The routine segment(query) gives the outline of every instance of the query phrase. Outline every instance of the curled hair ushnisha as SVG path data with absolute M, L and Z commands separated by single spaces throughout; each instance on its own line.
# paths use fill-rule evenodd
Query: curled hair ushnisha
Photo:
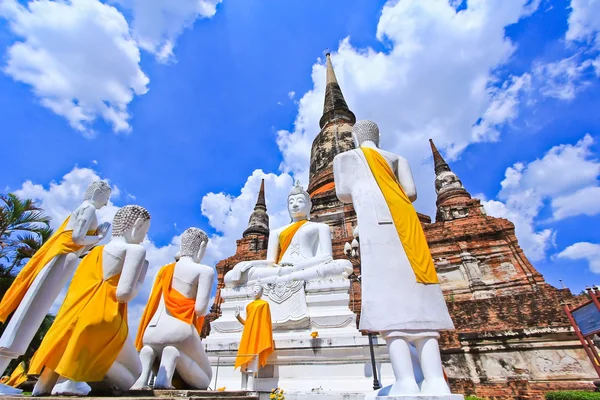
M 379 143 L 379 129 L 376 123 L 368 120 L 363 120 L 356 122 L 352 129 L 352 133 L 356 136 L 359 145 L 366 141 L 370 141 L 374 142 L 378 147 Z
M 181 241 L 181 245 L 180 256 L 191 256 L 196 255 L 201 245 L 204 241 L 208 244 L 209 239 L 207 234 L 203 230 L 194 227 L 190 227 L 182 234 Z
M 97 189 L 100 192 L 111 191 L 111 189 L 107 182 L 99 180 L 100 181 L 95 181 L 90 184 L 87 188 L 84 195 L 84 200 L 90 200 L 93 196 Z
M 136 220 L 140 218 L 145 221 L 150 220 L 150 215 L 148 211 L 143 207 L 138 205 L 128 205 L 119 209 L 116 213 L 113 220 L 112 231 L 112 236 L 114 237 L 123 236 L 127 230 L 131 229 L 134 225 Z

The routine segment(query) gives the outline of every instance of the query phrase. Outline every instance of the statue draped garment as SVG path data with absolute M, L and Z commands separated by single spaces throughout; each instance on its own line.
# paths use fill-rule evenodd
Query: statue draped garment
M 277 263 L 279 263 L 283 257 L 283 256 L 289 247 L 293 238 L 297 232 L 304 224 L 308 222 L 307 220 L 301 220 L 291 224 L 291 225 L 281 231 L 279 235 L 279 252 L 277 260 Z
M 25 363 L 21 361 L 12 373 L 6 382 L 3 382 L 4 384 L 12 387 L 17 388 L 21 385 L 27 381 L 27 372 L 25 369 Z
M 205 317 L 197 317 L 195 310 L 195 299 L 190 299 L 184 296 L 176 290 L 172 288 L 172 284 L 176 263 L 171 263 L 161 268 L 157 274 L 149 299 L 143 313 L 137 333 L 135 344 L 138 351 L 142 349 L 143 345 L 143 337 L 146 330 L 159 306 L 161 297 L 162 297 L 166 308 L 171 315 L 181 321 L 194 326 L 200 335 L 204 322 Z
M 34 375 L 40 374 L 44 367 L 49 368 L 65 378 L 80 382 L 91 382 L 102 381 L 119 354 L 128 336 L 127 304 L 117 302 L 116 292 L 120 274 L 104 279 L 102 257 L 104 246 L 97 246 L 82 260 L 76 271 L 63 304 L 60 309 L 52 326 L 45 336 L 37 352 L 31 360 L 29 374 Z
M 9 315 L 16 310 L 37 276 L 48 263 L 55 257 L 64 254 L 73 253 L 84 247 L 73 243 L 72 236 L 72 230 L 65 230 L 67 224 L 70 218 L 69 216 L 58 229 L 41 247 L 21 270 L 10 287 L 4 295 L 0 304 L 0 322 L 5 322 Z M 88 235 L 95 233 L 88 231 Z
M 425 284 L 435 284 L 439 282 L 431 254 L 420 222 L 411 201 L 405 193 L 392 170 L 384 158 L 374 149 L 363 147 L 362 150 L 375 180 L 384 197 L 386 203 L 392 216 L 393 222 L 399 238 L 414 273 L 417 282 Z
M 437 331 L 455 328 L 449 314 L 423 230 L 413 205 L 401 186 L 393 170 L 378 149 L 362 147 L 336 155 L 334 160 L 335 186 L 338 197 L 350 200 L 356 212 L 360 239 L 362 291 L 360 330 L 379 332 L 386 337 L 391 334 L 400 336 L 425 335 L 437 336 Z M 398 156 L 388 153 L 391 160 Z
M 246 311 L 247 316 L 234 367 L 236 369 L 249 363 L 257 356 L 259 369 L 267 363 L 268 356 L 274 351 L 271 316 L 268 302 L 261 299 L 257 299 L 248 304 Z

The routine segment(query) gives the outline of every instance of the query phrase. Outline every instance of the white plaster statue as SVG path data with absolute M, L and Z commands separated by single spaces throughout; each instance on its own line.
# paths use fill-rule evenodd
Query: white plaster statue
M 308 281 L 333 276 L 342 276 L 346 277 L 354 271 L 349 260 L 333 260 L 333 254 L 330 228 L 327 224 L 308 221 L 312 204 L 309 194 L 297 183 L 288 196 L 288 209 L 292 222 L 284 227 L 270 231 L 266 260 L 242 261 L 224 276 L 225 286 L 232 287 L 252 284 L 260 280 L 263 284 L 272 283 L 282 283 L 292 280 L 303 280 Z M 302 223 L 304 223 L 293 235 L 287 246 L 283 242 L 282 234 L 286 234 Z
M 150 224 L 150 214 L 142 206 L 130 205 L 118 210 L 113 221 L 112 239 L 101 250 L 103 285 L 107 282 L 113 287 L 116 302 L 125 306 L 125 312 L 115 318 L 111 315 L 102 317 L 102 321 L 86 326 L 84 332 L 89 331 L 85 339 L 93 342 L 95 338 L 106 339 L 123 335 L 122 325 L 125 324 L 125 340 L 121 342 L 117 357 L 104 376 L 105 380 L 117 389 L 123 391 L 129 390 L 141 374 L 142 366 L 136 349 L 130 336 L 127 335 L 126 304 L 136 297 L 144 282 L 148 267 L 145 250 L 141 243 L 147 234 Z M 86 396 L 92 388 L 84 381 L 76 381 L 63 376 L 46 366 L 33 390 L 33 396 L 52 395 L 64 395 Z M 70 365 L 98 361 L 93 358 L 104 358 L 105 353 L 98 357 L 92 354 L 86 358 L 75 356 L 75 360 L 59 360 L 68 370 Z M 36 358 L 44 358 L 45 345 L 43 341 L 39 350 L 31 361 L 30 372 L 35 373 L 34 368 L 40 368 Z M 84 314 L 102 311 L 84 309 L 73 324 L 85 324 L 88 319 Z M 110 294 L 107 299 L 101 298 L 99 302 L 109 307 L 115 301 Z M 71 290 L 77 290 L 76 274 L 65 299 L 67 304 Z M 58 313 L 53 326 L 44 339 L 53 336 L 52 330 L 61 317 L 62 308 Z M 94 372 L 80 366 L 76 368 L 85 375 Z M 115 322 L 111 321 L 112 325 L 105 326 L 108 318 L 115 320 L 118 331 L 114 332 Z M 57 332 L 54 337 L 63 337 L 63 332 Z M 50 353 L 54 343 L 49 343 L 47 348 Z M 79 337 L 71 336 L 69 341 L 76 341 Z M 118 283 L 114 281 L 117 276 Z
M 54 302 L 72 274 L 78 263 L 79 256 L 85 251 L 105 237 L 110 227 L 109 223 L 98 224 L 96 212 L 107 204 L 110 197 L 111 190 L 108 184 L 102 181 L 95 181 L 89 185 L 85 193 L 83 202 L 70 216 L 66 224 L 62 236 L 59 228 L 48 242 L 55 239 L 64 243 L 72 252 L 58 254 L 47 262 L 37 274 L 16 308 L 0 339 L 0 376 L 4 373 L 10 361 L 24 354 Z M 0 394 L 18 394 L 22 391 L 5 385 L 0 385 Z M 33 259 L 23 268 L 22 272 L 34 262 L 39 261 Z M 2 309 L 5 305 L 6 296 L 2 303 Z M 2 311 L 10 312 L 10 309 Z
M 172 389 L 172 378 L 175 370 L 188 385 L 196 389 L 207 389 L 212 378 L 212 369 L 200 338 L 200 332 L 204 318 L 208 311 L 211 291 L 214 280 L 214 269 L 200 263 L 204 256 L 209 239 L 205 232 L 197 228 L 189 228 L 182 235 L 179 259 L 176 264 L 167 265 L 158 273 L 153 290 L 156 297 L 149 300 L 142 322 L 145 326 L 147 318 L 147 326 L 141 327 L 137 337 L 143 340 L 140 356 L 143 368 L 142 373 L 132 389 L 142 389 L 149 386 L 149 381 L 155 359 L 160 357 L 160 365 L 153 388 Z M 170 310 L 168 304 L 177 304 L 179 315 Z M 169 287 L 169 281 L 163 287 L 164 279 L 169 279 L 172 290 L 165 292 L 163 288 Z M 160 302 L 153 307 L 151 302 Z M 166 305 L 164 296 L 169 297 Z
M 235 316 L 239 323 L 244 326 L 244 330 L 238 350 L 235 366 L 241 368 L 242 379 L 241 386 L 242 389 L 251 391 L 255 390 L 255 380 L 258 374 L 260 368 L 266 365 L 268 357 L 274 351 L 273 344 L 272 330 L 270 308 L 268 302 L 261 299 L 263 292 L 262 284 L 258 283 L 252 287 L 252 295 L 254 299 L 246 308 L 246 319 L 241 317 L 241 308 L 236 310 Z
M 423 232 L 411 202 L 416 199 L 416 188 L 407 160 L 395 154 L 379 149 L 379 131 L 377 125 L 370 121 L 360 121 L 353 126 L 353 138 L 357 148 L 335 156 L 333 167 L 337 197 L 344 203 L 353 203 L 357 215 L 360 238 L 362 305 L 359 330 L 379 332 L 386 342 L 396 380 L 394 384 L 379 391 L 378 396 L 409 395 L 422 395 L 439 396 L 450 395 L 450 390 L 444 377 L 438 343 L 439 331 L 453 329 L 453 324 L 448 312 Z M 406 248 L 398 235 L 397 203 L 402 203 L 403 212 L 410 215 L 411 229 L 403 239 L 407 243 L 421 234 L 421 263 L 430 265 L 428 283 L 418 279 L 419 270 L 409 258 Z M 387 170 L 387 184 L 398 190 L 398 183 L 403 191 L 401 202 L 397 198 L 392 210 L 388 204 L 384 192 L 375 176 L 367 155 L 380 162 L 379 177 Z M 423 378 L 422 382 L 417 383 L 409 349 L 411 344 L 416 347 Z

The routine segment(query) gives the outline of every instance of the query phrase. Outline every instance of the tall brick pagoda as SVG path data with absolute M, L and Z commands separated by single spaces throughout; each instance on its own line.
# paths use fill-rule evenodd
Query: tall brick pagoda
M 479 199 L 473 198 L 430 139 L 435 172 L 436 216 L 434 224 L 428 216 L 419 214 L 456 330 L 451 332 L 443 332 L 440 340 L 445 369 L 455 392 L 505 399 L 543 399 L 543 392 L 563 388 L 590 387 L 594 371 L 572 330 L 561 305 L 565 302 L 576 303 L 577 299 L 566 289 L 558 289 L 546 283 L 543 277 L 529 261 L 518 243 L 513 223 L 505 219 L 487 216 Z M 357 118 L 348 107 L 336 78 L 329 53 L 326 57 L 326 87 L 323 115 L 320 120 L 320 131 L 312 145 L 308 191 L 312 199 L 312 220 L 329 224 L 332 232 L 334 259 L 345 258 L 344 244 L 352 240 L 352 231 L 356 225 L 356 215 L 352 206 L 339 202 L 335 194 L 332 163 L 335 156 L 354 147 L 350 131 Z M 257 204 L 242 238 L 238 240 L 236 254 L 217 264 L 218 290 L 215 302 L 207 321 L 212 321 L 219 316 L 224 275 L 240 261 L 265 259 L 268 239 L 268 216 L 266 210 L 264 185 L 260 186 Z M 352 282 L 350 308 L 360 315 L 360 283 Z M 356 276 L 360 275 L 360 263 L 352 259 Z M 209 334 L 209 326 L 207 322 L 204 333 Z

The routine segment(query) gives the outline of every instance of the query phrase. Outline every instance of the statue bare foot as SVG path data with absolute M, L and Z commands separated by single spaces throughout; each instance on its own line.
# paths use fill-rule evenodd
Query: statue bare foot
M 60 378 L 52 391 L 51 395 L 74 396 L 87 396 L 91 390 L 91 387 L 87 383 L 83 382 L 78 382 L 62 378 Z

